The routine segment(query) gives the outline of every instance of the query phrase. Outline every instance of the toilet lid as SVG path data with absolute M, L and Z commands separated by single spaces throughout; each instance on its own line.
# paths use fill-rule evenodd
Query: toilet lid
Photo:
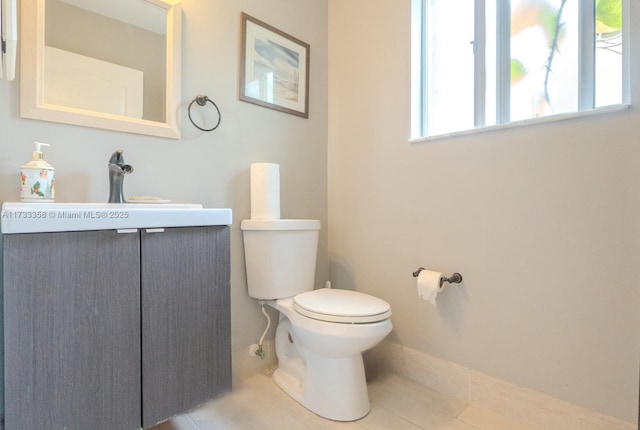
M 391 317 L 390 305 L 385 301 L 376 297 L 354 291 L 335 289 L 323 288 L 300 294 L 294 297 L 294 307 L 297 312 L 305 316 L 323 321 L 347 323 L 368 323 L 381 321 Z

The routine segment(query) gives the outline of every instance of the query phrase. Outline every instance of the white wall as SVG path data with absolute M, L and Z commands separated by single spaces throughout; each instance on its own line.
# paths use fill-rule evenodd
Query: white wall
M 19 199 L 19 167 L 30 158 L 34 139 L 52 144 L 45 154 L 46 160 L 56 167 L 56 200 L 60 202 L 86 201 L 105 202 L 108 196 L 107 161 L 114 150 L 123 148 L 126 161 L 135 167 L 135 172 L 125 178 L 125 195 L 158 195 L 176 202 L 202 203 L 206 207 L 229 207 L 233 209 L 232 246 L 232 330 L 234 378 L 242 378 L 265 366 L 265 362 L 248 356 L 249 345 L 257 342 L 264 328 L 265 320 L 256 302 L 247 296 L 240 221 L 250 216 L 249 189 L 249 165 L 253 162 L 272 162 L 281 164 L 281 211 L 283 217 L 320 219 L 323 226 L 319 250 L 318 285 L 322 285 L 328 274 L 326 230 L 327 210 L 327 57 L 327 2 L 310 0 L 231 1 L 219 0 L 183 0 L 182 137 L 179 141 L 23 119 L 19 117 L 19 79 L 12 82 L 0 80 L 0 201 L 15 201 Z M 239 101 L 237 92 L 239 65 L 241 12 L 245 12 L 311 44 L 310 118 L 304 119 Z M 213 133 L 201 132 L 191 125 L 186 114 L 186 106 L 199 94 L 206 94 L 217 103 L 222 113 L 222 125 Z M 215 118 L 213 108 L 202 112 Z
M 410 2 L 391 0 L 329 0 L 329 252 L 331 277 L 337 287 L 354 289 L 380 296 L 392 304 L 394 328 L 391 341 L 634 423 L 638 412 L 638 366 L 640 355 L 640 142 L 640 55 L 633 49 L 631 85 L 633 109 L 625 112 L 417 144 L 407 143 L 410 130 Z M 447 288 L 437 299 L 437 309 L 418 299 L 412 272 L 420 266 L 464 274 L 464 285 Z M 640 47 L 640 6 L 631 1 L 632 46 Z

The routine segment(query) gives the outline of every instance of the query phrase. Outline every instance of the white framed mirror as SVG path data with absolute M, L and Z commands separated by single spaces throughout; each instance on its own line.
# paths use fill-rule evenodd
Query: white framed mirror
M 177 139 L 180 138 L 181 29 L 181 0 L 21 0 L 21 117 Z

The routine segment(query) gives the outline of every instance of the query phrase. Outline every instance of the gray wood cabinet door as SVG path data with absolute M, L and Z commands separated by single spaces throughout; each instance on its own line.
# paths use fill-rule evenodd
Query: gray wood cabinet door
M 142 252 L 142 363 L 143 385 L 143 426 L 147 428 L 178 414 L 189 410 L 231 388 L 230 301 L 230 242 L 228 226 L 168 228 L 161 232 L 142 232 L 141 246 Z
M 67 429 L 118 430 L 139 429 L 141 420 L 140 318 L 139 259 L 139 234 L 119 234 L 114 231 L 78 232 L 5 235 L 4 240 L 5 422 L 7 430 L 24 430 Z

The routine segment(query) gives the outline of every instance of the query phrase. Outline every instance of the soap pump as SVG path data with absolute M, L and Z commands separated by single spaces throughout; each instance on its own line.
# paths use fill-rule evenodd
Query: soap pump
M 47 163 L 43 158 L 42 146 L 51 146 L 48 144 L 34 141 L 36 149 L 32 154 L 32 160 L 28 162 L 21 167 L 21 180 L 20 197 L 22 202 L 53 202 L 55 197 L 54 179 L 55 171 L 54 167 Z

